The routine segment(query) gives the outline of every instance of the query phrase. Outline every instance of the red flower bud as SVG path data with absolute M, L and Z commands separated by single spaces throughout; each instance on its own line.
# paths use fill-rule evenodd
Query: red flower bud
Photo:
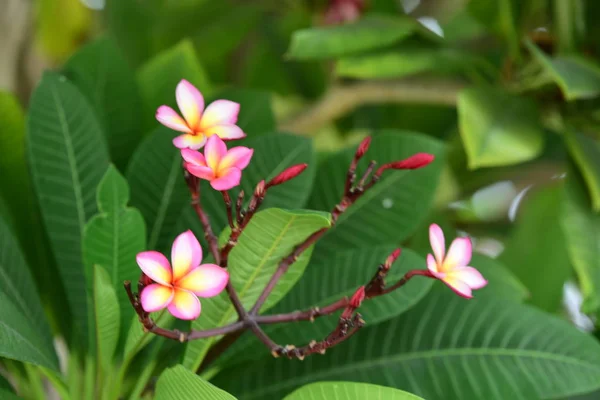
M 361 304 L 362 302 L 365 298 L 365 288 L 366 287 L 362 286 L 357 289 L 357 290 L 352 296 L 350 300 L 350 305 L 354 308 L 358 308 Z
M 401 253 L 401 249 L 397 248 L 399 249 L 395 249 L 387 258 L 384 264 L 385 269 L 388 270 L 389 270 L 391 266 L 397 259 L 400 255 Z
M 265 181 L 263 180 L 261 180 L 257 185 L 254 192 L 255 196 L 260 197 L 264 196 L 265 190 Z
M 390 168 L 397 169 L 417 169 L 425 166 L 429 164 L 433 161 L 435 157 L 431 154 L 425 153 L 418 153 L 404 160 L 389 163 Z
M 144 287 L 149 285 L 153 283 L 152 279 L 146 275 L 142 273 L 140 279 L 141 282 Z
M 371 136 L 367 136 L 359 145 L 355 155 L 355 159 L 359 159 L 362 158 L 369 148 L 371 143 Z
M 307 167 L 309 165 L 304 163 L 305 164 L 299 164 L 288 168 L 282 172 L 274 178 L 267 184 L 267 188 L 281 184 L 294 178 L 301 174 Z

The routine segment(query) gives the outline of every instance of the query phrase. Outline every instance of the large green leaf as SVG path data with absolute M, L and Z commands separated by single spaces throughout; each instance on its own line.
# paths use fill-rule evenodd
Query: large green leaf
M 458 109 L 460 133 L 463 141 L 468 160 L 469 167 L 473 169 L 484 167 L 510 165 L 526 161 L 536 157 L 542 150 L 544 133 L 538 119 L 538 113 L 535 103 L 527 98 L 514 96 L 494 88 L 471 88 L 463 90 L 459 95 Z
M 292 40 L 288 52 L 288 56 L 295 59 L 317 59 L 338 57 L 387 46 L 403 39 L 415 31 L 416 27 L 414 20 L 407 17 L 372 14 L 364 17 L 353 23 L 335 26 L 311 28 L 299 30 L 293 33 Z
M 42 304 L 28 267 L 23 255 L 7 224 L 0 217 L 0 291 L 4 296 L 30 325 L 35 331 L 40 340 L 48 350 L 49 354 L 53 354 L 52 336 L 46 319 L 43 310 Z
M 284 400 L 360 400 L 371 399 L 402 400 L 419 400 L 421 398 L 412 394 L 393 388 L 369 384 L 353 382 L 320 382 L 305 385 L 284 398 Z
M 211 88 L 205 72 L 198 59 L 192 43 L 186 39 L 175 46 L 158 54 L 143 65 L 138 72 L 137 79 L 144 104 L 144 127 L 147 131 L 158 124 L 154 118 L 157 108 L 165 104 L 177 109 L 175 95 L 176 85 L 184 78 L 197 87 L 205 97 L 209 94 Z
M 56 311 L 56 318 L 60 321 L 63 328 L 67 329 L 68 321 L 70 317 L 68 311 L 64 309 L 64 303 L 66 296 L 58 271 L 53 259 L 45 229 L 30 229 L 34 226 L 40 226 L 42 222 L 39 208 L 36 204 L 26 158 L 25 127 L 25 118 L 24 113 L 16 98 L 11 94 L 0 91 L 0 150 L 3 154 L 0 158 L 0 170 L 2 174 L 0 181 L 0 196 L 5 209 L 7 222 L 11 224 L 29 266 L 31 272 L 39 287 L 44 287 L 40 294 L 44 302 Z
M 558 221 L 548 223 L 549 216 L 559 217 L 563 200 L 562 185 L 542 189 L 524 202 L 516 225 L 506 245 L 504 252 L 500 255 L 500 259 L 517 277 L 527 288 L 531 294 L 530 303 L 551 312 L 557 311 L 560 307 L 564 282 L 571 276 L 571 269 L 565 241 L 565 236 Z M 543 234 L 540 234 L 540 227 L 543 227 Z
M 565 188 L 565 197 L 560 216 L 560 222 L 563 230 L 570 259 L 578 278 L 584 297 L 584 302 L 581 309 L 586 313 L 597 312 L 600 308 L 600 214 L 591 211 L 591 203 L 587 195 L 582 177 L 572 166 L 568 173 Z
M 271 134 L 245 140 L 243 144 L 248 147 L 254 149 L 254 155 L 249 165 L 242 173 L 241 186 L 230 191 L 233 199 L 237 196 L 240 188 L 244 190 L 247 201 L 251 196 L 257 183 L 262 180 L 268 181 L 292 165 L 303 163 L 309 164 L 308 168 L 296 178 L 283 184 L 270 189 L 261 208 L 278 207 L 289 209 L 300 208 L 304 206 L 309 195 L 316 169 L 314 155 L 311 140 L 293 135 L 283 134 Z M 225 208 L 221 194 L 210 187 L 207 182 L 203 182 L 201 188 L 201 198 L 202 204 L 210 218 L 215 232 L 220 232 L 227 224 Z M 180 232 L 190 228 L 195 232 L 197 237 L 203 240 L 203 229 L 194 210 L 190 206 L 186 206 L 178 224 Z
M 123 281 L 128 280 L 135 282 L 140 275 L 140 271 L 135 261 L 136 254 L 144 250 L 146 234 L 144 219 L 138 210 L 126 206 L 129 199 L 129 189 L 127 183 L 114 166 L 110 165 L 98 187 L 97 195 L 99 214 L 95 216 L 86 224 L 83 241 L 83 254 L 86 271 L 90 283 L 94 274 L 93 269 L 95 265 L 101 265 L 109 274 L 111 284 L 117 294 L 121 318 L 121 326 L 126 327 L 134 313 L 123 286 Z
M 327 252 L 342 248 L 368 247 L 384 243 L 398 243 L 412 234 L 427 214 L 432 204 L 434 194 L 444 161 L 442 144 L 438 141 L 422 135 L 403 131 L 384 131 L 374 137 L 371 147 L 359 165 L 358 174 L 362 173 L 369 160 L 377 160 L 380 164 L 406 158 L 418 152 L 433 153 L 436 157 L 436 161 L 422 169 L 414 171 L 387 171 L 379 182 L 344 213 L 338 220 L 335 229 L 324 237 L 319 243 L 318 252 Z M 319 165 L 313 189 L 308 204 L 310 209 L 330 210 L 340 201 L 343 193 L 347 169 L 355 151 L 353 146 L 329 158 Z
M 148 228 L 148 248 L 155 250 L 170 250 L 170 243 L 176 235 L 176 223 L 185 204 L 189 202 L 189 195 L 183 176 L 182 162 L 180 151 L 172 145 L 172 137 L 170 129 L 159 127 L 139 146 L 132 158 L 127 171 L 127 177 L 131 190 L 131 204 L 141 211 Z
M 68 301 L 75 320 L 83 334 L 87 331 L 86 299 L 85 280 L 81 254 L 81 243 L 86 221 L 97 211 L 95 199 L 96 187 L 108 165 L 108 153 L 99 124 L 86 100 L 76 87 L 65 78 L 54 73 L 47 72 L 32 95 L 28 121 L 28 155 L 34 186 L 40 204 L 44 222 L 67 294 Z
M 587 59 L 577 55 L 562 55 L 551 58 L 546 55 L 538 48 L 534 44 L 527 40 L 525 43 L 534 57 L 539 62 L 546 72 L 555 82 L 560 88 L 567 100 L 586 99 L 596 97 L 600 92 L 600 67 L 593 62 Z
M 104 129 L 112 161 L 123 171 L 131 154 L 141 139 L 143 129 L 140 125 L 142 118 L 142 103 L 135 80 L 135 76 L 121 52 L 112 39 L 104 37 L 96 40 L 83 47 L 69 59 L 65 66 L 66 73 L 94 107 Z
M 295 246 L 313 233 L 330 225 L 329 216 L 322 213 L 303 211 L 288 211 L 272 208 L 260 212 L 255 215 L 238 240 L 238 244 L 229 253 L 229 262 L 230 282 L 236 290 L 244 307 L 251 308 L 277 268 L 279 262 L 293 250 Z M 191 324 L 194 329 L 202 329 L 219 326 L 234 320 L 237 315 L 226 294 L 223 293 L 219 296 L 204 300 L 202 316 Z M 260 311 L 265 311 L 274 305 L 286 295 L 303 274 L 312 253 L 312 246 L 297 259 L 281 278 Z M 214 338 L 205 340 L 192 342 L 188 345 L 184 359 L 184 365 L 194 371 L 198 367 Z
M 99 360 L 99 365 L 103 368 L 105 372 L 109 372 L 112 366 L 112 362 L 119 338 L 120 326 L 120 316 L 118 299 L 109 274 L 103 267 L 95 264 L 94 268 L 93 291 L 95 323 L 96 325 L 95 329 L 97 345 L 97 356 Z
M 390 245 L 339 251 L 322 260 L 310 264 L 302 278 L 294 288 L 269 313 L 277 314 L 323 306 L 353 294 L 357 288 L 367 283 L 394 248 Z M 422 299 L 430 289 L 433 279 L 414 278 L 409 284 L 387 295 L 364 302 L 359 309 L 368 326 L 374 325 L 390 319 L 406 311 Z M 271 325 L 262 327 L 273 340 L 282 345 L 291 344 L 304 345 L 314 339 L 319 340 L 327 336 L 333 329 L 337 321 L 337 317 L 323 317 L 311 322 Z M 218 361 L 219 365 L 229 365 L 259 358 L 267 354 L 265 347 L 252 335 L 244 335 Z M 400 257 L 392 268 L 386 280 L 390 285 L 396 282 L 409 270 L 424 268 L 425 260 L 410 250 L 404 249 Z
M 565 134 L 565 140 L 571 156 L 581 173 L 588 188 L 593 207 L 595 211 L 600 211 L 600 141 L 582 133 L 576 132 L 569 132 Z
M 270 359 L 222 371 L 212 382 L 244 400 L 279 399 L 299 386 L 310 382 L 341 379 L 373 383 L 403 389 L 427 399 L 442 399 L 449 400 L 478 399 L 503 400 L 509 398 L 526 400 L 563 397 L 594 390 L 600 386 L 600 346 L 595 339 L 581 332 L 563 320 L 530 307 L 499 298 L 483 298 L 466 301 L 438 282 L 427 299 L 400 317 L 379 325 L 364 329 L 342 344 L 328 351 L 325 356 L 312 356 L 302 362 L 283 359 Z
M 476 292 L 477 297 L 499 297 L 511 299 L 517 301 L 521 301 L 525 299 L 529 296 L 529 291 L 515 276 L 515 275 L 500 262 L 487 256 L 475 253 L 472 257 L 470 265 L 479 270 L 488 282 L 487 286 Z
M 276 128 L 275 119 L 272 107 L 271 97 L 270 93 L 262 91 L 245 89 L 227 89 L 218 93 L 214 98 L 221 99 L 227 99 L 236 102 L 240 104 L 240 110 L 236 124 L 248 135 L 252 137 L 262 134 L 274 132 Z
M 181 366 L 176 366 L 164 371 L 161 375 L 157 383 L 155 397 L 156 400 L 233 400 L 236 398 L 208 382 Z
M 23 313 L 22 306 L 18 306 L 12 303 L 11 298 L 4 291 L 4 287 L 0 291 L 0 356 L 49 368 L 59 372 L 58 360 L 51 341 L 49 342 L 42 332 L 38 330 L 39 321 L 32 322 L 31 318 L 27 313 Z

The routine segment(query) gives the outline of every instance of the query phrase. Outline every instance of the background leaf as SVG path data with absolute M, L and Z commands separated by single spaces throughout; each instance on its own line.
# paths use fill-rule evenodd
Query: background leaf
M 129 66 L 123 55 L 112 39 L 106 37 L 95 40 L 83 47 L 68 60 L 64 67 L 65 73 L 94 107 L 102 126 L 108 145 L 111 159 L 119 169 L 123 171 L 130 157 L 141 138 L 143 131 L 141 124 L 143 120 L 142 103 L 135 80 L 134 72 Z
M 179 150 L 172 145 L 173 132 L 165 127 L 159 127 L 140 145 L 132 157 L 127 173 L 127 178 L 131 191 L 131 205 L 137 208 L 142 214 L 148 228 L 147 248 L 160 251 L 166 251 L 170 249 L 170 244 L 177 234 L 176 229 L 177 221 L 185 204 L 189 203 L 189 194 L 183 178 L 182 160 Z
M 253 305 L 277 268 L 279 262 L 293 250 L 295 246 L 313 233 L 330 225 L 329 216 L 322 213 L 303 211 L 288 211 L 272 208 L 256 213 L 238 240 L 238 244 L 229 253 L 229 262 L 230 282 L 236 290 L 243 305 L 248 309 Z M 234 320 L 236 316 L 234 309 L 224 291 L 220 296 L 203 300 L 203 317 L 192 322 L 192 329 L 202 329 L 219 326 Z M 274 305 L 285 296 L 302 275 L 309 261 L 312 251 L 312 247 L 303 253 L 280 280 L 260 311 L 265 311 Z M 189 342 L 184 359 L 184 365 L 193 370 L 197 369 L 213 339 Z
M 594 390 L 600 386 L 600 345 L 592 338 L 559 319 L 529 307 L 497 298 L 484 298 L 465 301 L 439 282 L 426 299 L 401 317 L 360 331 L 350 340 L 328 351 L 325 356 L 318 357 L 312 356 L 303 361 L 270 358 L 260 362 L 222 371 L 212 382 L 245 400 L 262 399 L 278 399 L 305 383 L 318 381 L 343 379 L 389 386 L 406 390 L 427 399 L 534 399 L 563 397 Z
M 94 310 L 96 327 L 97 355 L 99 363 L 107 374 L 112 369 L 112 362 L 119 338 L 120 326 L 120 321 L 119 302 L 109 274 L 102 266 L 94 265 Z
M 600 214 L 591 211 L 591 202 L 586 192 L 583 180 L 576 170 L 571 166 L 568 173 L 565 185 L 564 198 L 560 216 L 560 221 L 570 259 L 578 278 L 584 297 L 584 302 L 582 306 L 582 311 L 587 313 L 596 312 L 600 309 Z
M 585 182 L 588 188 L 589 194 L 591 198 L 593 209 L 600 212 L 600 142 L 589 136 L 578 132 L 568 132 L 565 136 L 565 141 L 568 147 L 570 154 L 582 175 Z
M 377 398 L 379 399 L 400 400 L 418 400 L 420 397 L 392 388 L 381 386 L 362 383 L 348 382 L 320 382 L 307 385 L 286 396 L 284 400 L 357 400 Z
M 83 241 L 83 256 L 87 275 L 90 280 L 90 290 L 95 265 L 100 265 L 107 270 L 109 282 L 117 294 L 121 320 L 120 327 L 125 328 L 130 321 L 134 312 L 123 286 L 125 279 L 135 283 L 140 275 L 140 270 L 135 261 L 136 254 L 146 249 L 145 241 L 146 233 L 143 217 L 138 210 L 126 206 L 129 200 L 129 189 L 127 182 L 112 164 L 107 170 L 98 187 L 97 194 L 98 206 L 100 213 L 96 215 L 86 224 Z
M 199 399 L 206 400 L 236 400 L 233 396 L 213 385 L 181 366 L 177 366 L 162 373 L 157 383 L 155 400 L 195 400 Z
M 226 89 L 216 94 L 215 99 L 225 99 L 240 103 L 240 110 L 236 124 L 251 138 L 266 133 L 274 132 L 276 128 L 275 120 L 270 93 L 263 91 L 243 89 Z
M 389 16 L 383 15 L 370 15 L 362 18 L 356 22 L 337 26 L 322 27 L 299 30 L 293 33 L 288 56 L 295 59 L 316 59 L 337 57 L 368 50 L 384 47 L 394 43 L 406 37 L 414 31 L 416 27 L 412 19 L 400 16 L 396 17 Z
M 459 96 L 458 105 L 459 122 L 460 132 L 468 160 L 469 168 L 473 169 L 484 167 L 510 165 L 526 161 L 536 157 L 542 151 L 543 141 L 543 131 L 538 120 L 538 113 L 535 103 L 528 99 L 517 97 L 493 88 L 470 88 L 462 91 Z
M 359 165 L 357 172 L 361 174 L 369 160 L 377 160 L 380 166 L 384 163 L 406 158 L 418 152 L 427 152 L 436 155 L 436 161 L 421 170 L 411 171 L 389 171 L 384 174 L 381 180 L 338 219 L 335 229 L 328 233 L 318 244 L 317 253 L 325 253 L 345 248 L 367 247 L 383 243 L 397 243 L 408 237 L 418 226 L 429 211 L 444 161 L 442 144 L 436 140 L 415 133 L 389 130 L 376 135 L 369 150 Z M 346 172 L 356 148 L 351 147 L 327 159 L 319 165 L 313 189 L 308 204 L 308 208 L 320 210 L 331 210 L 340 200 L 343 193 Z
M 517 279 L 513 273 L 497 260 L 484 255 L 475 253 L 469 265 L 477 268 L 488 282 L 488 285 L 475 293 L 477 297 L 488 297 L 505 298 L 517 301 L 522 301 L 529 297 L 529 290 Z
M 51 241 L 52 249 L 64 283 L 71 310 L 81 333 L 85 334 L 87 325 L 85 281 L 81 253 L 81 242 L 86 221 L 96 212 L 95 194 L 97 185 L 108 165 L 108 154 L 99 125 L 88 103 L 75 86 L 63 77 L 48 71 L 33 94 L 30 105 L 28 124 L 28 156 L 35 189 L 41 208 L 45 226 Z

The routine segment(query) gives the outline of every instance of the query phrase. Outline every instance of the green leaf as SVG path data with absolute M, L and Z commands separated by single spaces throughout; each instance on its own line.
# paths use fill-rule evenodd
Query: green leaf
M 572 52 L 576 50 L 578 45 L 582 40 L 585 34 L 584 20 L 585 18 L 583 1 L 579 0 L 564 1 L 558 0 L 553 0 L 554 24 L 556 31 L 557 45 L 559 52 Z
M 384 243 L 397 243 L 411 235 L 428 213 L 431 206 L 444 161 L 444 150 L 441 142 L 422 135 L 409 132 L 388 130 L 376 134 L 369 150 L 359 165 L 357 172 L 359 177 L 369 160 L 375 160 L 380 164 L 406 158 L 418 152 L 426 152 L 436 155 L 436 161 L 424 168 L 413 171 L 387 171 L 379 182 L 346 211 L 338 220 L 335 229 L 327 234 L 318 244 L 318 253 L 347 248 L 368 247 Z M 331 210 L 340 200 L 343 193 L 347 169 L 357 148 L 351 147 L 327 159 L 319 165 L 313 189 L 308 204 L 308 208 L 320 210 Z
M 210 93 L 211 87 L 205 72 L 190 41 L 186 39 L 175 46 L 158 54 L 143 65 L 137 73 L 137 79 L 144 104 L 144 114 L 149 117 L 144 119 L 144 128 L 148 131 L 159 124 L 154 118 L 157 108 L 162 105 L 167 105 L 177 109 L 175 94 L 177 84 L 183 79 L 187 80 L 198 88 L 205 97 Z
M 492 88 L 471 88 L 463 90 L 459 95 L 458 102 L 458 111 L 460 132 L 467 156 L 469 168 L 474 169 L 482 167 L 501 166 L 515 164 L 533 159 L 540 154 L 543 148 L 544 133 L 538 119 L 538 111 L 535 103 L 527 98 L 514 96 L 500 90 Z
M 507 46 L 511 57 L 519 59 L 520 55 L 520 33 L 519 29 L 520 17 L 519 13 L 522 6 L 518 0 L 499 0 L 494 2 L 480 1 L 475 1 L 469 2 L 466 8 L 469 13 L 473 16 L 486 28 L 501 37 Z
M 238 117 L 237 124 L 248 136 L 253 137 L 262 134 L 274 132 L 276 128 L 275 119 L 272 107 L 271 97 L 270 93 L 263 91 L 244 89 L 228 89 L 218 93 L 215 97 L 217 99 L 225 99 L 240 103 L 240 111 Z
M 238 240 L 238 244 L 230 251 L 228 267 L 231 283 L 236 290 L 243 305 L 248 309 L 253 305 L 277 268 L 279 262 L 293 250 L 295 246 L 316 231 L 330 226 L 330 218 L 322 213 L 285 211 L 280 209 L 272 208 L 256 213 Z M 202 329 L 219 326 L 232 321 L 236 318 L 236 313 L 226 294 L 202 300 L 203 311 L 202 317 L 192 322 L 192 329 Z M 293 263 L 274 288 L 261 310 L 266 311 L 284 297 L 301 277 L 308 263 L 312 250 L 312 245 Z M 192 342 L 187 346 L 183 364 L 193 370 L 197 369 L 211 343 L 216 339 L 210 339 Z
M 96 327 L 97 355 L 99 362 L 105 372 L 109 372 L 112 367 L 112 362 L 119 338 L 120 326 L 120 321 L 119 302 L 109 274 L 102 266 L 94 265 L 94 310 Z
M 234 400 L 236 398 L 208 382 L 181 366 L 175 366 L 164 371 L 157 382 L 155 398 L 157 400 Z
M 328 351 L 325 356 L 312 356 L 302 362 L 271 358 L 236 368 L 224 370 L 213 379 L 214 384 L 246 400 L 259 400 L 279 399 L 301 385 L 319 380 L 354 380 L 403 389 L 427 399 L 461 400 L 466 399 L 488 399 L 493 400 L 558 398 L 594 390 L 600 386 L 600 344 L 593 338 L 560 319 L 530 307 L 498 298 L 481 298 L 468 301 L 456 295 L 439 281 L 427 299 L 400 317 L 379 325 L 365 328 L 344 343 Z
M 55 312 L 59 311 L 57 317 L 63 328 L 68 329 L 69 312 L 63 308 L 66 296 L 57 268 L 54 262 L 45 229 L 31 229 L 42 225 L 42 220 L 40 211 L 36 203 L 26 158 L 25 127 L 25 116 L 16 98 L 8 93 L 0 92 L 0 150 L 3 154 L 0 158 L 0 170 L 2 174 L 0 181 L 0 195 L 2 202 L 5 207 L 7 222 L 12 224 L 13 230 L 19 243 L 14 242 L 14 246 L 21 246 L 31 272 L 39 287 L 44 287 L 40 294 L 44 303 L 49 305 Z
M 14 390 L 9 382 L 1 375 L 0 376 L 0 397 L 4 400 L 20 400 L 21 398 L 16 395 Z
M 120 170 L 124 170 L 130 156 L 141 139 L 142 129 L 140 125 L 143 118 L 141 98 L 136 85 L 134 72 L 129 66 L 123 55 L 112 39 L 105 37 L 96 40 L 83 47 L 69 59 L 65 66 L 65 72 L 93 106 L 103 127 L 112 160 Z
M 335 26 L 302 29 L 293 33 L 291 42 L 288 52 L 289 57 L 295 59 L 318 59 L 338 57 L 373 49 L 381 48 L 402 40 L 417 29 L 413 19 L 403 16 L 393 16 L 372 14 L 364 17 L 353 23 Z
M 176 235 L 176 223 L 184 207 L 189 201 L 189 195 L 183 176 L 182 162 L 180 151 L 172 145 L 172 131 L 164 127 L 159 127 L 147 138 L 141 144 L 133 155 L 126 174 L 131 190 L 131 205 L 140 210 L 148 228 L 148 236 L 147 247 L 154 250 L 165 251 L 170 250 L 170 243 Z
M 87 333 L 86 296 L 86 287 L 81 252 L 81 243 L 86 221 L 97 212 L 95 199 L 96 187 L 108 165 L 108 154 L 99 124 L 86 100 L 74 85 L 61 76 L 47 72 L 32 96 L 28 121 L 28 155 L 34 186 L 41 208 L 43 219 L 67 294 L 70 307 L 81 334 Z
M 582 175 L 587 186 L 592 203 L 592 206 L 595 211 L 600 211 L 600 142 L 587 135 L 577 132 L 566 132 L 565 139 L 570 154 Z
M 140 351 L 152 341 L 156 336 L 153 334 L 145 331 L 139 320 L 139 316 L 135 315 L 129 325 L 129 329 L 126 341 L 124 355 L 125 360 L 130 360 Z M 169 314 L 166 309 L 151 316 L 156 324 L 161 327 L 167 329 L 171 326 L 174 321 L 174 317 Z
M 469 264 L 480 271 L 486 280 L 488 280 L 488 285 L 476 292 L 476 297 L 488 297 L 505 298 L 517 301 L 522 301 L 529 296 L 528 290 L 515 276 L 511 271 L 498 261 L 489 257 L 475 253 L 472 258 Z
M 302 387 L 285 397 L 285 400 L 360 400 L 371 399 L 402 400 L 422 400 L 421 398 L 412 394 L 393 388 L 369 384 L 353 382 L 317 382 Z
M 48 353 L 55 357 L 53 350 L 52 335 L 43 311 L 42 304 L 39 297 L 28 266 L 20 249 L 7 224 L 0 217 L 0 290 L 7 301 L 11 303 L 14 308 L 28 323 L 35 331 L 40 343 L 47 349 Z
M 380 265 L 394 249 L 394 245 L 338 251 L 323 259 L 311 263 L 300 280 L 287 295 L 268 314 L 277 314 L 325 306 L 346 296 L 351 296 L 357 288 L 368 283 Z M 388 295 L 365 301 L 360 308 L 360 312 L 369 327 L 398 316 L 419 302 L 427 293 L 434 281 L 430 279 L 414 279 L 408 284 Z M 325 338 L 333 329 L 337 321 L 337 317 L 320 317 L 313 322 L 269 325 L 262 328 L 276 342 L 282 344 L 304 345 L 312 340 Z M 252 335 L 244 335 L 230 349 L 219 358 L 218 365 L 230 365 L 261 358 L 267 354 L 265 347 Z M 395 283 L 409 270 L 425 266 L 425 260 L 411 250 L 403 249 L 401 256 L 393 266 L 386 280 L 389 285 Z
M 531 294 L 530 303 L 550 312 L 555 312 L 560 308 L 564 282 L 572 275 L 564 235 L 558 222 L 548 224 L 548 216 L 559 216 L 562 207 L 563 193 L 562 186 L 543 188 L 535 193 L 533 197 L 525 201 L 519 213 L 519 218 L 507 243 L 504 251 L 498 259 L 511 270 L 515 275 L 528 289 Z M 543 234 L 540 234 L 540 227 L 543 227 Z
M 115 167 L 110 165 L 98 187 L 97 194 L 98 206 L 100 213 L 95 216 L 86 224 L 83 240 L 83 257 L 87 275 L 90 284 L 94 275 L 93 269 L 95 265 L 101 265 L 109 274 L 109 281 L 117 294 L 121 318 L 120 326 L 125 328 L 130 321 L 133 310 L 123 286 L 125 280 L 135 282 L 140 275 L 140 271 L 135 260 L 135 255 L 146 248 L 145 242 L 146 234 L 144 219 L 138 210 L 126 206 L 129 200 L 129 189 L 127 182 Z
M 433 48 L 419 44 L 415 46 L 403 46 L 396 49 L 341 58 L 336 64 L 335 72 L 338 76 L 364 79 L 377 78 L 398 78 L 425 72 L 444 73 L 462 72 L 473 68 L 473 65 L 477 60 L 469 54 L 456 49 L 448 48 Z
M 559 87 L 567 100 L 587 99 L 595 97 L 600 93 L 600 68 L 593 62 L 581 56 L 575 55 L 564 55 L 551 58 L 546 55 L 530 41 L 526 39 L 525 43 L 533 56 L 537 60 L 547 73 L 555 82 Z
M 23 313 L 21 306 L 17 306 L 11 302 L 11 298 L 4 292 L 5 288 L 3 286 L 0 290 L 0 356 L 49 368 L 55 371 L 59 371 L 58 360 L 51 341 L 49 342 L 38 329 L 39 321 L 37 325 L 32 322 L 31 317 Z
M 269 190 L 260 209 L 274 207 L 290 209 L 300 208 L 304 206 L 309 195 L 316 170 L 314 153 L 311 140 L 294 135 L 282 134 L 271 134 L 245 140 L 243 144 L 248 147 L 254 149 L 254 155 L 248 167 L 243 171 L 241 185 L 229 192 L 234 200 L 241 189 L 245 191 L 247 201 L 251 196 L 257 183 L 263 180 L 268 181 L 292 165 L 303 163 L 309 164 L 308 168 L 300 175 L 294 179 Z M 211 219 L 215 232 L 220 232 L 228 224 L 222 195 L 210 187 L 207 182 L 203 180 L 201 188 L 202 196 L 201 200 L 204 208 Z M 190 206 L 186 206 L 178 224 L 180 232 L 191 228 L 202 241 L 204 236 L 203 229 L 194 210 Z
M 570 259 L 578 278 L 579 283 L 584 296 L 582 311 L 586 313 L 598 312 L 600 308 L 600 214 L 592 212 L 590 201 L 585 189 L 585 185 L 580 174 L 571 166 L 568 170 L 564 193 L 565 197 L 560 215 L 560 222 L 563 230 Z

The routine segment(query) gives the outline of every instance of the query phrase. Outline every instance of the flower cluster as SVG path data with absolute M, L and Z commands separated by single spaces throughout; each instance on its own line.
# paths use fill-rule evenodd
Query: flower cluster
M 148 317 L 148 313 L 166 309 L 175 317 L 186 320 L 197 319 L 201 312 L 199 297 L 213 297 L 226 289 L 240 316 L 240 320 L 260 322 L 258 311 L 281 276 L 300 254 L 322 236 L 326 230 L 318 231 L 296 246 L 291 254 L 282 260 L 277 271 L 251 310 L 247 312 L 240 304 L 234 289 L 229 287 L 229 274 L 227 270 L 227 255 L 270 187 L 281 184 L 299 175 L 306 168 L 306 164 L 293 165 L 267 183 L 260 181 L 246 211 L 241 211 L 243 191 L 237 202 L 237 218 L 233 217 L 231 200 L 227 191 L 239 185 L 242 177 L 242 171 L 248 166 L 253 155 L 253 149 L 242 146 L 228 148 L 225 141 L 244 138 L 246 134 L 236 125 L 240 105 L 227 100 L 217 100 L 205 108 L 203 95 L 189 82 L 183 80 L 177 85 L 176 98 L 182 116 L 165 105 L 158 108 L 156 116 L 160 123 L 182 133 L 173 140 L 173 144 L 180 149 L 185 170 L 192 176 L 209 181 L 213 189 L 222 192 L 232 232 L 227 244 L 219 249 L 207 217 L 196 202 L 197 211 L 203 225 L 216 264 L 202 264 L 202 248 L 191 230 L 180 234 L 173 243 L 170 263 L 164 255 L 153 250 L 137 254 L 137 262 L 143 272 L 142 287 L 138 302 L 129 291 L 134 307 L 141 305 L 140 316 L 148 330 L 156 327 Z M 430 240 L 433 253 L 427 256 L 427 269 L 411 270 L 394 285 L 386 286 L 384 279 L 392 264 L 400 255 L 399 248 L 393 252 L 368 284 L 360 287 L 350 299 L 343 299 L 325 308 L 330 313 L 343 308 L 339 325 L 327 339 L 315 345 L 289 352 L 287 347 L 272 347 L 272 354 L 302 357 L 332 346 L 345 339 L 362 326 L 360 315 L 354 313 L 364 300 L 386 294 L 405 284 L 411 277 L 419 275 L 440 280 L 462 297 L 472 298 L 472 290 L 482 288 L 488 283 L 476 269 L 468 265 L 471 259 L 472 249 L 470 238 L 455 238 L 446 254 L 444 234 L 438 225 L 434 224 L 430 226 Z M 343 198 L 332 212 L 332 226 L 340 215 L 377 182 L 386 170 L 410 170 L 424 167 L 434 161 L 434 155 L 419 153 L 405 159 L 384 164 L 373 173 L 374 160 L 357 184 L 356 171 L 358 162 L 367 152 L 372 140 L 369 136 L 360 144 L 348 171 Z M 290 320 L 312 319 L 325 313 L 317 308 L 301 313 L 290 314 Z M 240 329 L 246 326 L 243 322 L 211 332 L 197 332 L 197 337 L 222 334 L 227 329 Z M 190 189 L 197 195 L 197 179 Z M 288 316 L 274 316 L 285 323 Z M 171 337 L 184 339 L 173 333 Z M 267 315 L 263 321 L 271 321 Z

